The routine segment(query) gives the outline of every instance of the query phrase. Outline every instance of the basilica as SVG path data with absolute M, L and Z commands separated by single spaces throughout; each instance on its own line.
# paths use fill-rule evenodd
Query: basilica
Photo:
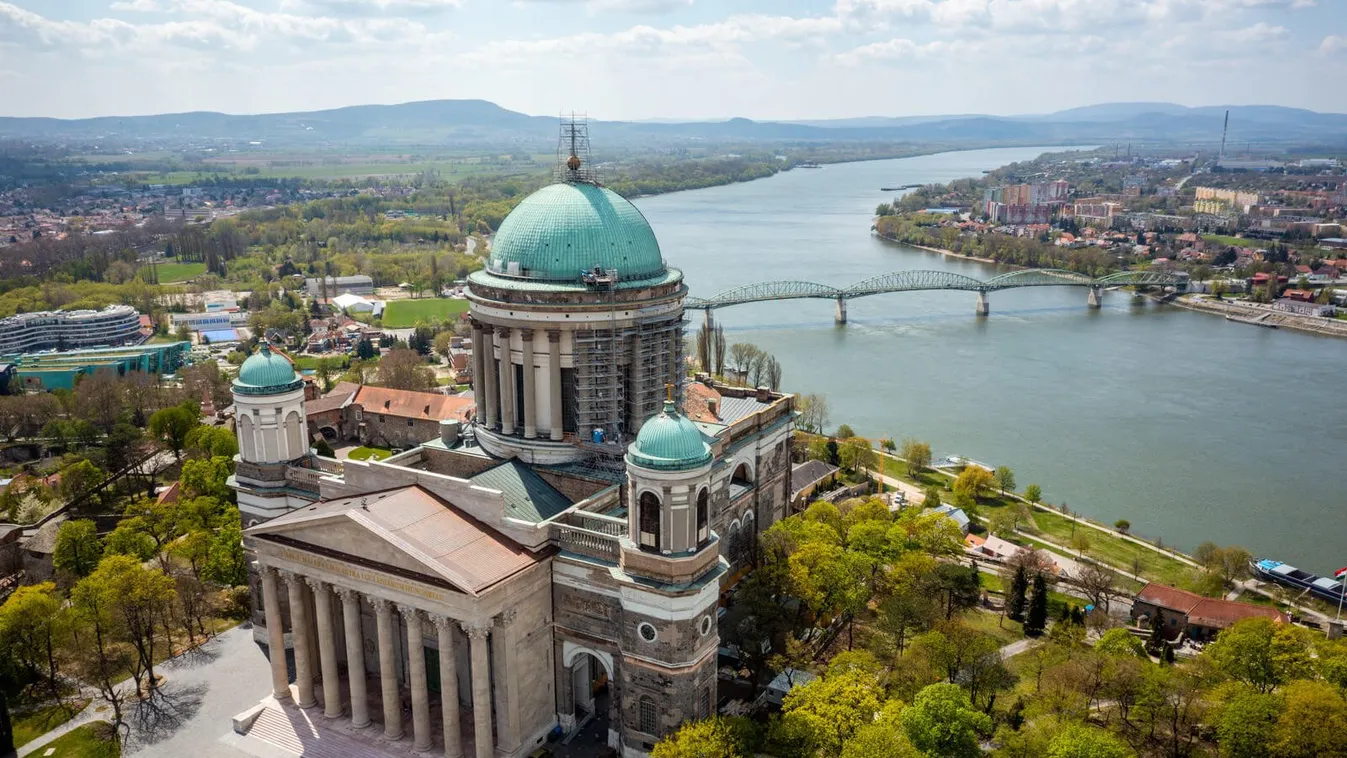
M 378 740 L 390 750 L 459 757 L 526 756 L 550 739 L 597 727 L 620 756 L 640 756 L 686 720 L 710 716 L 717 707 L 718 610 L 729 583 L 742 574 L 758 533 L 785 516 L 791 490 L 789 451 L 793 397 L 762 388 L 733 387 L 686 373 L 683 276 L 664 259 L 653 230 L 635 206 L 598 183 L 573 152 L 552 183 L 523 200 L 501 224 L 485 267 L 469 277 L 474 407 L 469 415 L 442 419 L 431 439 L 382 461 L 334 460 L 311 451 L 304 381 L 284 354 L 264 343 L 243 365 L 233 386 L 240 450 L 231 484 L 236 491 L 253 572 L 255 636 L 271 660 L 272 682 L 256 707 L 234 718 L 236 733 L 266 739 L 268 724 L 300 714 L 337 740 Z M 385 424 L 379 403 L 364 403 L 351 423 Z

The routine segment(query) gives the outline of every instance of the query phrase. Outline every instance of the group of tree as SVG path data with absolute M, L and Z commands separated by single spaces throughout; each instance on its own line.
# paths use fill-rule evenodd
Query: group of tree
M 737 380 L 754 387 L 765 386 L 775 390 L 781 388 L 782 368 L 775 357 L 750 343 L 734 343 L 729 346 L 725 354 L 728 369 Z
M 0 608 L 0 677 L 11 686 L 33 686 L 55 698 L 73 680 L 95 689 L 110 708 L 115 725 L 124 722 L 126 700 L 152 694 L 160 682 L 154 670 L 161 660 L 208 639 L 218 615 L 243 613 L 248 601 L 231 590 L 248 582 L 239 515 L 226 481 L 232 469 L 231 457 L 212 453 L 234 449 L 226 431 L 203 426 L 189 435 L 187 460 L 183 463 L 179 500 L 165 503 L 146 498 L 129 504 L 115 530 L 100 538 L 93 521 L 74 518 L 62 522 L 57 532 L 53 556 L 56 580 L 18 588 Z M 119 684 L 128 677 L 136 684 L 130 692 Z

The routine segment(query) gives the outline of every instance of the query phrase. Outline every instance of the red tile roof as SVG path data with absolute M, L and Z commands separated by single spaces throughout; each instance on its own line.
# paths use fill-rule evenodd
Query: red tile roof
M 439 394 L 368 386 L 361 386 L 352 402 L 361 405 L 368 412 L 380 413 L 397 417 L 437 421 L 450 419 L 465 422 L 472 417 L 475 406 L 474 399 Z
M 1134 599 L 1153 605 L 1170 610 L 1186 614 L 1199 603 L 1206 599 L 1201 595 L 1177 588 L 1152 582 L 1143 587 L 1136 595 Z
M 1199 626 L 1218 628 L 1225 628 L 1244 618 L 1264 617 L 1280 622 L 1290 621 L 1287 616 L 1274 608 L 1206 597 L 1185 590 L 1151 582 L 1135 595 L 1135 600 L 1183 614 L 1188 617 L 1188 623 Z
M 693 421 L 707 423 L 720 423 L 720 419 L 716 413 L 711 413 L 710 404 L 714 402 L 718 410 L 722 403 L 722 397 L 717 390 L 701 382 L 691 382 L 685 385 L 684 394 L 683 413 Z

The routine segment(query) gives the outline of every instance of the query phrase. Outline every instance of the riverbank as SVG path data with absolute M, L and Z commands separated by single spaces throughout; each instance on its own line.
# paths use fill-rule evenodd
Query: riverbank
M 1003 265 L 1015 268 L 1022 268 L 1011 264 L 1005 264 L 989 258 L 973 256 L 967 256 L 950 250 L 901 241 L 891 237 L 881 234 L 876 231 L 875 236 L 887 242 L 911 248 L 939 254 L 959 259 L 984 263 L 994 265 Z
M 1289 313 L 1275 310 L 1269 307 L 1243 303 L 1236 301 L 1217 301 L 1195 295 L 1189 295 L 1168 301 L 1172 305 L 1192 311 L 1214 315 L 1232 316 L 1238 319 L 1260 319 L 1260 324 L 1274 325 L 1279 328 L 1286 328 L 1309 333 L 1340 338 L 1347 338 L 1347 321 L 1335 320 Z

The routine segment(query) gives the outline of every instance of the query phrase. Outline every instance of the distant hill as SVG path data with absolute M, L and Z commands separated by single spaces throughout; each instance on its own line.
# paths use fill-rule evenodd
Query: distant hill
M 361 105 L 320 111 L 248 115 L 203 112 L 71 120 L 42 118 L 0 118 L 0 136 L 53 142 L 166 143 L 207 146 L 250 143 L 322 147 L 335 145 L 524 146 L 528 149 L 546 149 L 556 140 L 556 117 L 525 115 L 483 100 L 438 100 L 389 105 Z M 856 118 L 783 122 L 735 118 L 719 121 L 592 121 L 595 134 L 614 146 L 711 140 L 722 142 L 800 142 L 875 141 L 960 144 L 1102 142 L 1133 140 L 1191 142 L 1219 142 L 1225 106 L 1193 108 L 1169 103 L 1102 103 L 1043 115 L 999 116 L 971 114 Z M 1315 141 L 1347 144 L 1347 116 L 1276 106 L 1231 106 L 1231 139 L 1262 142 Z

